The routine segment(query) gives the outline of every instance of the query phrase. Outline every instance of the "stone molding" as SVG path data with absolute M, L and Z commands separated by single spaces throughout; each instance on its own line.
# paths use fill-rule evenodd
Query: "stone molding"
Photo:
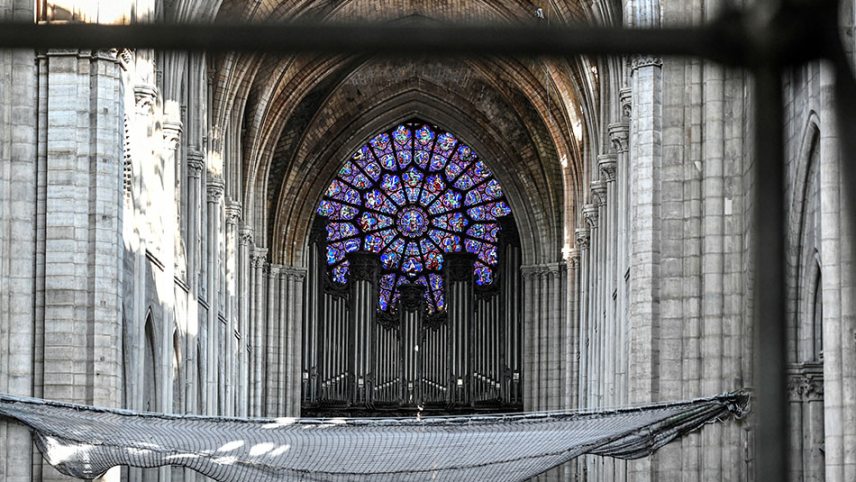
M 558 262 L 554 263 L 547 263 L 535 265 L 527 265 L 521 266 L 521 273 L 524 277 L 553 274 L 560 274 L 565 270 L 566 264 L 562 262 Z
M 577 246 L 579 250 L 584 250 L 589 248 L 590 242 L 590 229 L 586 227 L 575 229 L 575 241 Z
M 189 150 L 187 153 L 187 159 L 188 173 L 190 177 L 198 179 L 201 178 L 201 173 L 205 166 L 205 157 L 203 153 L 199 151 L 195 150 Z
M 617 164 L 617 155 L 613 153 L 606 153 L 598 156 L 598 168 L 602 179 L 608 183 L 615 181 L 615 176 Z
M 153 109 L 158 93 L 157 87 L 155 85 L 144 83 L 134 85 L 134 94 L 137 112 L 144 114 L 150 113 Z
M 223 195 L 224 191 L 224 184 L 221 178 L 209 176 L 207 180 L 207 185 L 208 203 L 215 203 L 219 202 Z
M 610 141 L 615 149 L 619 153 L 626 153 L 629 149 L 629 124 L 625 123 L 613 123 L 608 126 L 608 132 Z
M 253 228 L 249 226 L 245 226 L 240 230 L 239 239 L 241 245 L 249 246 L 253 243 L 254 233 Z
M 788 400 L 793 401 L 811 402 L 814 401 L 822 401 L 824 393 L 823 380 L 823 372 L 822 363 L 804 363 L 806 364 L 793 365 L 788 368 L 788 379 L 787 384 Z
M 598 227 L 598 206 L 592 203 L 588 203 L 583 206 L 582 213 L 590 229 L 594 229 Z
M 305 279 L 306 275 L 306 270 L 301 268 L 297 268 L 288 266 L 283 266 L 281 270 L 281 275 L 284 277 L 288 277 L 293 278 L 297 281 L 301 282 Z
M 624 87 L 620 89 L 619 95 L 619 99 L 622 117 L 625 124 L 629 125 L 629 121 L 632 116 L 632 90 L 628 87 Z
M 630 67 L 631 73 L 641 68 L 648 67 L 653 67 L 662 68 L 662 57 L 654 55 L 636 55 L 631 60 Z
M 591 182 L 591 189 L 592 199 L 594 204 L 599 207 L 605 206 L 607 203 L 607 188 L 606 181 L 598 179 Z
M 182 123 L 179 121 L 165 121 L 163 124 L 163 135 L 166 147 L 168 151 L 175 151 L 178 147 L 181 139 L 182 131 Z
M 225 208 L 225 212 L 226 222 L 229 224 L 236 225 L 241 221 L 242 213 L 242 206 L 240 202 L 230 200 L 226 202 Z

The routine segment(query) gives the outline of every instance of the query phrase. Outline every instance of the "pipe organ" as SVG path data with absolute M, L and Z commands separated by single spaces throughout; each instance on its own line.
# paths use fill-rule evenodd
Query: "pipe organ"
M 520 248 L 515 235 L 502 236 L 499 266 L 496 270 L 496 279 L 488 286 L 477 286 L 472 273 L 476 256 L 468 253 L 448 253 L 444 261 L 445 310 L 430 312 L 425 301 L 425 285 L 405 283 L 400 286 L 400 298 L 386 312 L 379 309 L 380 260 L 377 254 L 360 251 L 349 253 L 350 277 L 345 285 L 333 282 L 325 265 L 323 236 L 315 236 L 310 248 L 311 260 L 303 334 L 302 416 L 361 416 L 405 414 L 420 410 L 438 414 L 478 410 L 502 412 L 522 410 L 521 309 Z M 515 233 L 511 225 L 505 232 Z

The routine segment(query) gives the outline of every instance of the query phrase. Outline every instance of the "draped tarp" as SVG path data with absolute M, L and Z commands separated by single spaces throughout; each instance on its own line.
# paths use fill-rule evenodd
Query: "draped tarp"
M 524 413 L 520 414 L 454 417 L 331 419 L 248 419 L 139 413 L 0 395 L 0 415 L 21 422 L 33 431 L 36 443 L 46 460 L 64 474 L 82 478 L 93 478 L 115 466 L 154 467 L 171 465 L 187 467 L 221 481 L 252 480 L 374 481 L 461 480 L 510 481 L 524 480 L 586 453 L 631 459 L 646 456 L 671 441 L 706 424 L 743 414 L 747 400 L 746 394 L 736 393 L 704 399 L 608 411 Z

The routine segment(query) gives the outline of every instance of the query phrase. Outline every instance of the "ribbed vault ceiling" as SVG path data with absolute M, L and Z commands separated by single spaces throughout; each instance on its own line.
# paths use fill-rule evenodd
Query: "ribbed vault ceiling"
M 239 131 L 244 217 L 255 229 L 256 244 L 268 246 L 273 262 L 303 265 L 307 238 L 315 208 L 323 190 L 348 155 L 374 133 L 411 117 L 423 118 L 457 134 L 476 149 L 505 186 L 518 223 L 528 263 L 559 261 L 567 223 L 566 214 L 588 180 L 582 170 L 589 137 L 598 136 L 598 82 L 604 82 L 605 68 L 596 69 L 590 59 L 545 59 L 489 58 L 447 59 L 438 56 L 391 59 L 319 56 L 290 57 L 234 53 L 215 58 L 214 129 Z M 226 21 L 249 20 L 317 20 L 335 22 L 536 22 L 535 9 L 542 6 L 548 22 L 612 22 L 611 1 L 448 0 L 432 1 L 318 0 L 290 1 L 281 0 L 202 2 L 187 0 L 167 7 L 177 17 Z

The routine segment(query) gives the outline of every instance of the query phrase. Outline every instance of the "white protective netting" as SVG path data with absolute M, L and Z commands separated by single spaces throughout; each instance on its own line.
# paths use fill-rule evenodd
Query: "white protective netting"
M 139 413 L 0 395 L 0 415 L 29 426 L 45 459 L 63 473 L 79 478 L 94 478 L 115 466 L 154 467 L 170 465 L 187 467 L 220 481 L 250 480 L 377 481 L 465 480 L 522 481 L 586 453 L 630 459 L 646 456 L 671 441 L 706 424 L 744 413 L 747 401 L 746 394 L 734 393 L 705 399 L 599 412 L 554 412 L 455 417 L 318 419 L 247 419 Z

